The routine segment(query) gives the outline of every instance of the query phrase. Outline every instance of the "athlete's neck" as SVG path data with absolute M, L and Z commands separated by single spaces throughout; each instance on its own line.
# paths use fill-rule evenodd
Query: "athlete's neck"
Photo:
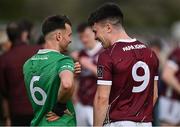
M 115 42 L 116 42 L 121 39 L 124 40 L 131 39 L 133 38 L 129 37 L 127 33 L 123 30 L 124 31 L 117 31 L 112 34 L 110 42 L 112 46 Z
M 95 40 L 91 41 L 91 45 L 87 48 L 87 50 L 91 50 L 95 48 L 97 44 L 97 42 L 98 41 Z
M 50 49 L 55 50 L 59 52 L 61 52 L 59 48 L 59 46 L 54 43 L 50 41 L 46 41 L 44 47 L 46 49 Z

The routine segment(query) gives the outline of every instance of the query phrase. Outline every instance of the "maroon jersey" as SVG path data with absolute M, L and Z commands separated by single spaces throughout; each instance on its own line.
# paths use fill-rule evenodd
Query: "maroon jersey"
M 152 50 L 142 43 L 135 39 L 130 40 L 120 40 L 100 54 L 98 62 L 98 78 L 97 85 L 111 85 L 111 88 L 109 102 L 109 109 L 107 114 L 107 118 L 112 122 L 124 120 L 127 120 L 141 122 L 148 122 L 152 121 L 153 100 L 154 80 L 158 80 L 158 60 L 155 54 Z
M 81 73 L 79 77 L 79 83 L 78 96 L 81 103 L 85 105 L 91 105 L 92 107 L 93 103 L 93 102 L 95 94 L 97 87 L 96 83 L 97 81 L 97 76 L 93 74 L 90 70 L 87 69 L 82 67 L 82 69 Z M 80 59 L 82 57 L 86 57 L 90 58 L 93 64 L 96 65 L 97 65 L 98 55 L 99 57 L 100 52 L 102 52 L 102 48 L 101 45 L 98 44 L 95 48 L 95 49 L 92 53 L 88 53 L 88 51 L 86 50 L 82 50 L 79 55 Z
M 179 82 L 180 82 L 180 48 L 176 48 L 170 55 L 167 62 L 168 66 L 170 66 L 176 70 L 177 70 L 177 71 L 175 75 Z M 175 90 L 171 89 L 170 91 L 169 90 L 167 86 L 166 93 L 168 93 L 168 90 L 170 93 L 169 96 L 173 99 L 179 100 L 180 102 L 180 96 Z
M 24 82 L 23 71 L 22 72 L 23 65 L 28 58 L 29 58 L 38 51 L 41 47 L 39 46 L 30 46 L 25 43 L 21 42 L 17 43 L 18 44 L 13 45 L 12 49 L 3 55 L 0 59 L 0 92 L 8 99 L 10 108 L 10 112 L 12 116 L 21 115 L 32 115 L 33 113 L 33 111 L 27 95 Z

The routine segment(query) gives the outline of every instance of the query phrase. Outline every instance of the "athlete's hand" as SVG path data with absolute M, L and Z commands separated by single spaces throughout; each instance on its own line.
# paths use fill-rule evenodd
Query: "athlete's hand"
M 49 112 L 48 112 L 46 116 L 46 120 L 49 121 L 49 122 L 58 120 L 60 117 L 53 112 L 51 111 Z
M 92 68 L 90 67 L 93 66 L 93 64 L 91 60 L 89 59 L 91 58 L 85 57 L 81 57 L 80 60 L 80 64 L 81 62 L 82 66 L 88 69 Z
M 75 68 L 74 66 L 75 70 L 74 72 L 75 76 L 76 76 L 81 73 L 81 64 L 79 62 L 75 62 Z
M 46 116 L 46 120 L 50 122 L 58 120 L 58 119 L 61 117 L 57 115 L 53 112 L 51 111 L 47 113 Z M 72 114 L 67 108 L 64 112 L 64 114 L 72 115 Z

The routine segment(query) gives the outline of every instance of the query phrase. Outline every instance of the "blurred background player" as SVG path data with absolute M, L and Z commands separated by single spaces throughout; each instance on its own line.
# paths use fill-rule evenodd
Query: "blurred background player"
M 69 57 L 62 54 L 67 51 L 67 46 L 71 43 L 71 39 L 72 33 L 70 20 L 66 16 L 57 15 L 46 18 L 42 25 L 42 30 L 45 40 L 44 49 L 40 50 L 24 64 L 24 68 L 23 68 L 25 80 L 26 87 L 30 101 L 34 110 L 34 117 L 31 123 L 32 126 L 47 126 L 51 125 L 58 126 L 76 126 L 76 121 L 74 108 L 71 99 L 74 89 L 74 64 L 73 60 Z
M 21 19 L 18 23 L 18 24 L 21 29 L 22 33 L 21 32 L 21 37 L 22 41 L 29 44 L 32 40 L 32 36 L 31 38 L 33 27 L 33 23 L 28 20 L 24 19 L 22 21 Z
M 156 55 L 158 57 L 159 61 L 159 72 L 158 87 L 158 96 L 161 96 L 163 93 L 165 88 L 165 84 L 163 80 L 162 79 L 162 72 L 165 60 L 165 57 L 162 51 L 163 51 L 163 40 L 162 42 L 161 38 L 157 37 L 151 37 L 153 38 L 149 39 L 148 44 L 149 46 Z M 160 125 L 159 114 L 159 99 L 158 97 L 157 102 L 154 108 L 153 113 L 153 126 L 158 126 Z
M 160 101 L 160 119 L 162 123 L 162 125 L 175 126 L 180 126 L 180 48 L 179 46 L 175 48 L 169 56 L 164 67 L 163 73 L 162 77 L 165 82 L 167 86 L 166 87 L 164 96 L 161 96 Z
M 85 48 L 80 51 L 79 50 L 77 57 L 74 56 L 75 59 L 79 61 L 82 66 L 82 71 L 79 77 L 78 76 L 79 82 L 77 89 L 76 88 L 77 94 L 78 102 L 75 107 L 76 111 L 77 121 L 77 125 L 80 126 L 92 126 L 93 124 L 93 104 L 94 96 L 96 91 L 97 85 L 96 86 L 97 76 L 97 62 L 100 52 L 102 52 L 102 47 L 100 43 L 96 40 L 95 41 L 95 36 L 91 28 L 88 24 L 88 23 L 85 22 L 78 25 L 77 30 L 80 40 L 84 47 Z
M 3 125 L 10 125 L 10 118 L 6 116 L 9 116 L 8 102 L 6 98 L 2 97 L 2 95 L 0 95 L 1 112 L 1 118 L 0 122 L 1 121 L 0 125 L 2 126 Z M 5 31 L 3 30 L 1 30 L 0 33 L 0 52 L 1 50 L 0 55 L 0 60 L 1 62 L 1 57 L 3 57 L 3 54 L 9 51 L 11 47 L 11 43 L 8 39 L 8 37 Z M 1 75 L 0 77 L 3 78 Z
M 8 51 L 1 56 L 0 65 L 0 81 L 1 93 L 6 102 L 4 107 L 6 107 L 4 110 L 5 117 L 8 121 L 8 125 L 17 126 L 24 125 L 22 126 L 28 125 L 26 126 L 30 125 L 30 122 L 33 116 L 33 113 L 32 108 L 29 102 L 25 88 L 24 80 L 22 70 L 23 65 L 27 59 L 31 57 L 35 52 L 37 52 L 40 47 L 38 46 L 30 46 L 25 43 L 23 37 L 23 30 L 19 22 L 12 22 L 7 25 L 7 29 L 6 29 L 8 37 L 8 38 L 11 43 L 10 50 L 8 47 Z
M 9 51 L 11 47 L 11 43 L 8 39 L 8 37 L 5 31 L 0 31 L 0 49 L 1 53 L 0 54 L 4 54 L 5 52 Z
M 103 46 L 106 50 L 100 54 L 98 61 L 98 78 L 97 83 L 98 85 L 95 97 L 94 104 L 94 126 L 100 126 L 104 125 L 111 126 L 141 126 L 152 127 L 152 119 L 153 107 L 157 99 L 158 62 L 158 58 L 152 50 L 142 43 L 137 40 L 132 38 L 128 36 L 124 29 L 123 24 L 123 15 L 118 5 L 112 3 L 108 3 L 103 5 L 93 12 L 90 16 L 88 20 L 91 25 L 97 39 L 101 41 Z

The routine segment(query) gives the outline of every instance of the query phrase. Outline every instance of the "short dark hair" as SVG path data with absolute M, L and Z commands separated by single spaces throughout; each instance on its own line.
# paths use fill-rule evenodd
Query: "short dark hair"
M 91 13 L 88 19 L 88 22 L 91 26 L 98 22 L 103 21 L 109 19 L 107 20 L 117 21 L 113 24 L 116 25 L 114 24 L 119 24 L 123 25 L 123 14 L 120 8 L 117 4 L 113 3 L 105 3 L 105 4 L 96 9 L 95 11 Z
M 26 19 L 23 19 L 18 22 L 18 23 L 22 31 L 25 31 L 30 32 L 31 31 L 33 27 L 33 23 L 30 21 Z
M 24 19 L 22 20 L 21 20 L 18 22 L 19 26 L 23 33 L 24 31 L 27 32 L 28 32 L 28 39 L 32 38 L 31 37 L 31 32 L 33 28 L 33 23 L 31 21 Z
M 42 25 L 42 32 L 44 36 L 50 32 L 51 32 L 57 29 L 65 29 L 65 25 L 66 23 L 70 25 L 71 27 L 71 23 L 68 17 L 64 15 L 55 15 L 53 16 L 47 17 L 44 21 Z
M 41 45 L 45 44 L 45 40 L 43 35 L 40 35 L 37 41 L 38 46 L 39 45 Z
M 86 28 L 90 28 L 90 25 L 86 22 L 82 22 L 84 23 L 80 23 L 77 28 L 77 32 L 80 33 L 84 32 Z
M 17 43 L 15 42 L 21 39 L 21 34 L 22 32 L 17 22 L 12 22 L 8 24 L 6 28 L 6 30 L 9 40 L 13 43 Z

